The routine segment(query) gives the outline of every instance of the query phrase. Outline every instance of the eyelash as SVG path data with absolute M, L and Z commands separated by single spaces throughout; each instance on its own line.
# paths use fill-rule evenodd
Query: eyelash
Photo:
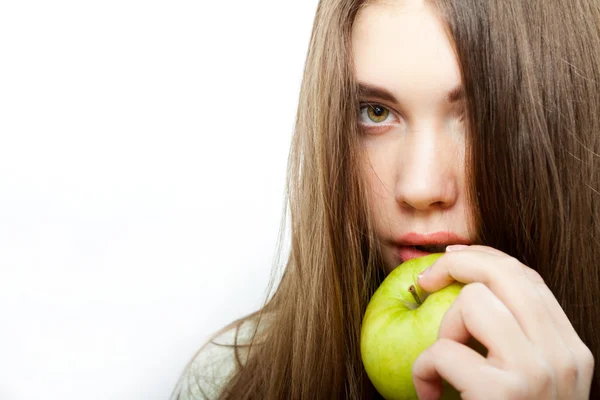
M 359 120 L 362 115 L 363 109 L 368 109 L 368 107 L 379 107 L 384 109 L 388 111 L 390 115 L 396 116 L 395 112 L 391 110 L 387 107 L 377 103 L 361 102 L 359 106 Z M 371 121 L 371 124 L 367 124 L 360 121 L 359 122 L 361 125 L 368 128 L 393 126 L 393 124 L 385 123 L 378 123 Z M 459 122 L 463 122 L 465 117 L 465 111 L 462 107 L 460 111 L 457 115 L 459 118 Z

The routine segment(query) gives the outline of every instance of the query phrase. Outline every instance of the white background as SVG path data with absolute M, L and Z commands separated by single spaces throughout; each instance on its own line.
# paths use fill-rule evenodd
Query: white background
M 167 399 L 187 361 L 212 332 L 261 305 L 271 271 L 283 205 L 286 165 L 304 63 L 317 0 L 155 1 L 110 0 L 94 1 L 8 1 L 0 6 L 0 399 Z

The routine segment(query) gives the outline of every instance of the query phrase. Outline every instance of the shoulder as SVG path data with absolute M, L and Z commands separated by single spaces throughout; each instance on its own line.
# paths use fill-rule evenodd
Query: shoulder
M 206 343 L 189 362 L 180 378 L 171 400 L 213 400 L 218 398 L 222 390 L 238 369 L 242 365 L 246 362 L 248 354 L 248 345 L 255 330 L 260 334 L 267 324 L 268 318 L 262 317 L 259 327 L 254 319 L 247 319 L 221 333 Z

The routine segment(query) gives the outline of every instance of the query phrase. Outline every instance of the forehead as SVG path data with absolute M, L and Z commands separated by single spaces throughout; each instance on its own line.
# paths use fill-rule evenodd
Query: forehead
M 356 78 L 359 82 L 382 87 L 401 97 L 407 93 L 414 93 L 427 98 L 435 97 L 439 98 L 461 83 L 460 70 L 443 23 L 436 14 L 433 7 L 420 1 L 397 1 L 369 4 L 360 10 L 353 25 L 352 45 Z

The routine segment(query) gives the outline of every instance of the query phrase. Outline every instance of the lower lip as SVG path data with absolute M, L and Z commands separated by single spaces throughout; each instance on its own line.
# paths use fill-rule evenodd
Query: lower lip
M 422 251 L 417 249 L 413 246 L 396 246 L 394 249 L 396 255 L 400 257 L 402 263 L 412 259 L 425 256 L 434 253 L 430 252 Z

